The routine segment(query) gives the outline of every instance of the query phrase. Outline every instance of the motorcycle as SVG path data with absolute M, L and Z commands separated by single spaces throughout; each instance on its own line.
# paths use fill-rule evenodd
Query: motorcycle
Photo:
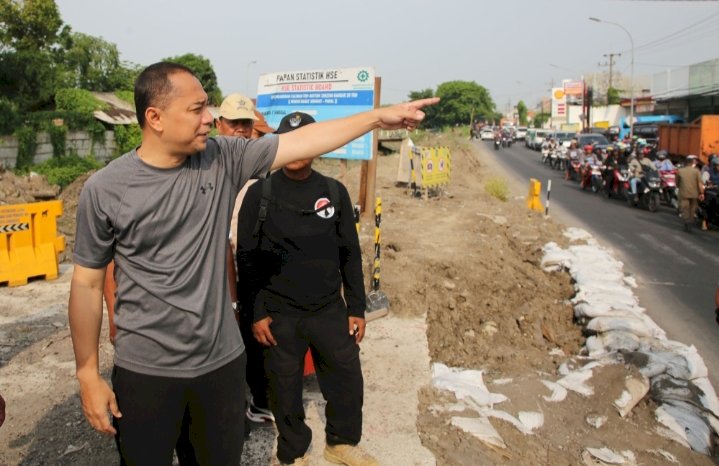
M 659 175 L 661 183 L 661 201 L 665 204 L 677 209 L 678 209 L 678 188 L 676 182 L 677 169 L 671 170 L 659 170 Z
M 655 212 L 659 209 L 660 201 L 661 181 L 657 171 L 645 169 L 644 174 L 637 185 L 637 194 L 638 198 L 636 204 L 638 206 L 646 209 L 651 212 Z M 627 196 L 627 202 L 630 207 L 636 206 L 634 196 Z
M 555 156 L 552 161 L 552 162 L 551 167 L 557 170 L 562 171 L 566 170 L 568 158 L 569 157 L 567 148 L 560 145 L 557 151 L 555 151 Z
M 583 190 L 590 188 L 593 193 L 596 193 L 602 190 L 603 184 L 603 166 L 600 162 L 595 164 L 587 164 L 582 171 L 582 177 L 580 185 Z
M 494 146 L 495 150 L 499 150 L 502 144 L 502 142 L 500 138 L 495 138 L 494 141 Z
M 566 179 L 577 182 L 581 181 L 581 176 L 582 166 L 578 158 L 572 158 L 568 163 L 567 170 Z
M 608 198 L 613 198 L 611 197 L 626 199 L 630 198 L 629 172 L 627 167 L 611 166 L 606 166 L 603 188 L 603 193 Z
M 551 160 L 552 152 L 554 151 L 550 151 L 550 148 L 546 146 L 542 146 L 541 153 L 542 157 L 541 162 L 544 164 L 550 164 L 551 166 Z
M 704 192 L 704 198 L 698 203 L 697 216 L 700 219 L 706 221 L 707 225 L 711 225 L 715 227 L 719 227 L 719 187 L 715 186 L 708 186 Z

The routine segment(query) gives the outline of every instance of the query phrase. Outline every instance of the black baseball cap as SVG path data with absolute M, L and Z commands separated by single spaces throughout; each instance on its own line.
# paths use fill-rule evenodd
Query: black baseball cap
M 315 122 L 315 119 L 311 115 L 301 112 L 294 112 L 283 117 L 278 126 L 278 128 L 273 134 L 281 134 L 289 132 L 301 127 Z

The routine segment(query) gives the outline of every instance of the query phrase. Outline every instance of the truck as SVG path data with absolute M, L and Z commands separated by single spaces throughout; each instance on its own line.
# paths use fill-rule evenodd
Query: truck
M 634 117 L 633 133 L 640 138 L 647 140 L 648 143 L 653 144 L 658 136 L 658 124 L 669 124 L 684 123 L 684 119 L 678 115 L 643 115 Z M 621 117 L 620 122 L 618 136 L 619 140 L 623 140 L 630 132 L 629 117 Z
M 698 156 L 703 163 L 707 163 L 710 155 L 715 153 L 719 153 L 719 115 L 703 115 L 692 122 L 687 124 L 658 124 L 659 134 L 658 149 L 665 150 L 673 157 L 692 155 Z

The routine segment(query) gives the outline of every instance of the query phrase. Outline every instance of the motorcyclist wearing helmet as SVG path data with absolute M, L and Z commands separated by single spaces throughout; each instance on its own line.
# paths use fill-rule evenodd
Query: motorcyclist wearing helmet
M 609 145 L 606 149 L 606 155 L 603 162 L 604 166 L 602 173 L 604 181 L 604 185 L 607 189 L 611 190 L 613 188 L 614 178 L 613 170 L 618 169 L 619 164 L 617 151 L 615 149 L 613 145 Z
M 629 165 L 629 170 L 631 175 L 630 182 L 631 193 L 634 198 L 635 202 L 638 200 L 637 191 L 637 186 L 644 175 L 645 170 L 654 170 L 655 168 L 651 161 L 647 158 L 644 157 L 643 151 L 638 151 L 637 155 L 631 158 Z
M 655 161 L 655 165 L 658 171 L 670 171 L 676 169 L 672 162 L 667 156 L 668 154 L 666 150 L 661 150 L 657 152 L 657 158 Z
M 707 166 L 707 170 L 702 172 L 702 180 L 706 185 L 713 186 L 719 186 L 719 157 L 714 154 L 711 154 L 714 156 L 710 158 L 710 162 Z

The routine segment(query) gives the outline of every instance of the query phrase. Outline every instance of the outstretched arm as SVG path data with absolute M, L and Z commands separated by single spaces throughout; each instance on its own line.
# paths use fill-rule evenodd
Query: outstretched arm
M 271 169 L 283 167 L 292 161 L 313 158 L 332 151 L 344 145 L 362 135 L 377 128 L 388 129 L 403 129 L 414 130 L 425 117 L 422 108 L 439 103 L 439 98 L 434 97 L 376 109 L 339 119 L 331 120 L 308 125 L 291 132 L 280 135 L 277 154 Z

